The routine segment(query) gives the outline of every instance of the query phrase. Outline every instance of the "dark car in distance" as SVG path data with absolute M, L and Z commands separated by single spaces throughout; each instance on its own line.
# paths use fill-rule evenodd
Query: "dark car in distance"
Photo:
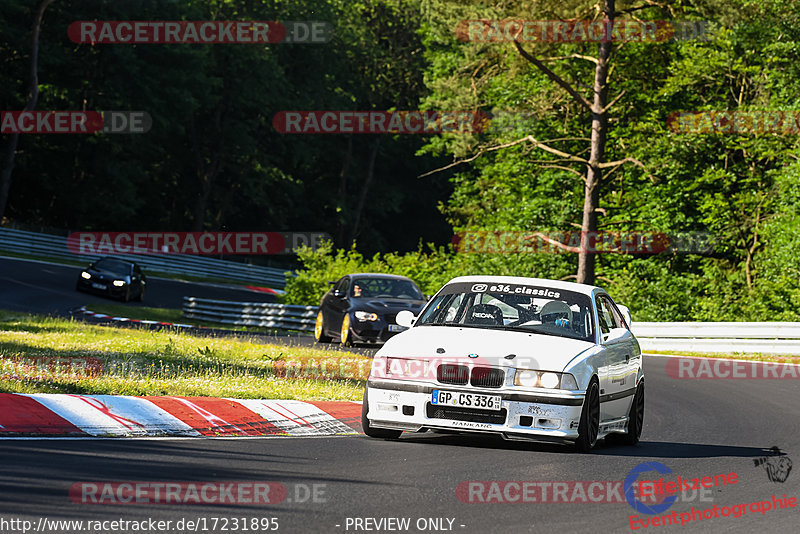
M 395 334 L 406 329 L 396 323 L 395 317 L 400 311 L 407 310 L 415 314 L 420 312 L 425 303 L 425 297 L 415 283 L 409 278 L 397 275 L 367 273 L 348 274 L 336 281 L 329 282 L 331 289 L 322 297 L 315 325 L 314 335 L 317 342 L 329 342 L 335 338 L 347 346 L 357 343 L 377 343 L 384 342 Z
M 131 261 L 110 257 L 102 257 L 80 273 L 76 286 L 76 290 L 96 293 L 115 298 L 119 298 L 126 302 L 133 298 L 140 302 L 144 298 L 146 286 L 146 277 L 137 264 Z

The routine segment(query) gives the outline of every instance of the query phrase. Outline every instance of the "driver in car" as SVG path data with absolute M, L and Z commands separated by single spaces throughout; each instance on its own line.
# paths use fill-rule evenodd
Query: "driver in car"
M 543 306 L 541 312 L 541 320 L 543 324 L 550 323 L 563 328 L 569 328 L 571 324 L 572 311 L 567 304 L 561 301 L 550 301 Z

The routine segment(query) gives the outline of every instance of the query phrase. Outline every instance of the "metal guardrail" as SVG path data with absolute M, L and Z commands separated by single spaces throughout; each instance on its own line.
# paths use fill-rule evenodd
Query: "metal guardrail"
M 733 353 L 737 352 L 752 353 L 756 352 L 778 354 L 800 354 L 800 322 L 703 322 L 699 323 L 689 322 L 633 322 L 632 331 L 639 341 L 642 350 L 675 351 L 689 351 L 719 353 Z
M 277 288 L 285 288 L 286 280 L 285 270 L 199 256 L 180 254 L 159 255 L 147 254 L 114 254 L 114 256 L 134 261 L 144 269 L 157 272 L 252 283 Z M 84 260 L 88 263 L 104 255 L 76 255 L 68 250 L 65 237 L 5 228 L 0 228 L 0 250 L 47 257 L 74 260 Z
M 240 302 L 206 299 L 186 296 L 183 302 L 183 316 L 188 318 L 239 326 L 250 326 L 273 327 L 282 329 L 304 331 L 313 331 L 318 308 L 317 306 L 286 305 L 273 303 Z

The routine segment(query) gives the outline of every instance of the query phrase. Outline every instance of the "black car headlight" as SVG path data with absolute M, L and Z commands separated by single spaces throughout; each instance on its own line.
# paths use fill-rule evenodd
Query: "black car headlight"
M 377 321 L 379 316 L 375 313 L 371 313 L 362 311 L 356 311 L 354 314 L 357 320 L 362 321 Z
M 91 279 L 91 274 L 85 271 L 81 272 L 81 277 L 88 280 L 89 279 Z
M 119 287 L 125 286 L 127 282 L 124 280 L 114 280 L 113 283 L 114 286 Z

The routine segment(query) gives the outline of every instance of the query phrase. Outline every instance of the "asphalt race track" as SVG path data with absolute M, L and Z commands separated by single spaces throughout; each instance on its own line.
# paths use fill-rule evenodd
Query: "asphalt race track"
M 637 514 L 627 502 L 606 503 L 580 502 L 469 503 L 460 501 L 455 490 L 465 481 L 621 481 L 641 462 L 660 462 L 685 479 L 736 473 L 736 483 L 702 494 L 692 491 L 659 516 L 690 511 L 691 507 L 702 510 L 770 500 L 773 495 L 799 498 L 800 474 L 790 472 L 783 482 L 769 480 L 765 465 L 755 465 L 760 458 L 778 458 L 767 451 L 774 446 L 780 447 L 784 464 L 797 459 L 800 446 L 800 414 L 797 409 L 798 387 L 796 380 L 679 380 L 666 376 L 666 357 L 645 357 L 647 391 L 645 424 L 641 443 L 635 447 L 601 445 L 590 454 L 577 454 L 562 446 L 503 441 L 493 438 L 431 434 L 405 435 L 398 441 L 375 440 L 364 436 L 311 438 L 189 439 L 0 439 L 0 458 L 4 459 L 0 480 L 0 519 L 27 519 L 37 525 L 40 518 L 86 520 L 171 520 L 174 533 L 177 520 L 205 521 L 207 532 L 232 532 L 232 518 L 278 518 L 278 532 L 615 532 L 632 532 L 628 517 Z M 69 489 L 76 482 L 277 482 L 286 488 L 286 499 L 256 506 L 189 502 L 178 504 L 79 504 L 70 500 Z M 800 521 L 800 507 L 759 512 L 756 508 L 742 515 L 699 520 L 685 525 L 652 526 L 639 532 L 795 532 Z M 385 521 L 389 518 L 410 518 L 408 529 Z M 642 479 L 663 477 L 652 471 Z M 218 529 L 210 529 L 215 517 Z M 228 530 L 221 529 L 226 517 Z M 518 491 L 508 495 L 520 499 Z
M 20 259 L 0 258 L 0 308 L 15 311 L 61 315 L 68 314 L 70 309 L 93 302 L 106 302 L 120 304 L 120 300 L 109 300 L 101 296 L 75 291 L 75 285 L 82 268 Z M 130 302 L 127 306 L 139 306 L 181 309 L 183 296 L 194 296 L 211 299 L 260 302 L 274 302 L 275 298 L 270 294 L 248 290 L 232 285 L 194 283 L 154 277 L 148 277 L 144 303 Z

